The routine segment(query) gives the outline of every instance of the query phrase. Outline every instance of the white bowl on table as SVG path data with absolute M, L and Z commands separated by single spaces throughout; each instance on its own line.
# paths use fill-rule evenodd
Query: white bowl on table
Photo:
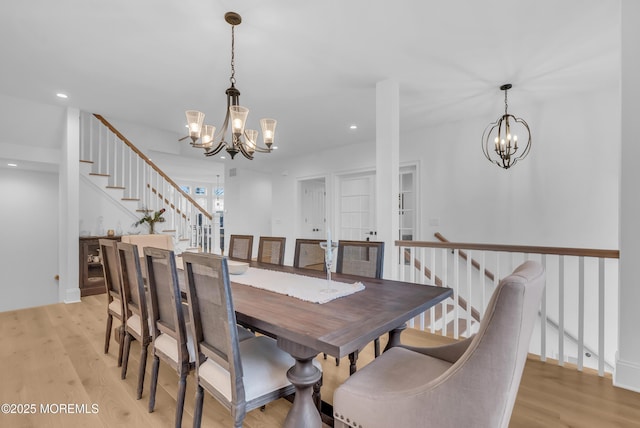
M 249 266 L 249 263 L 245 262 L 238 261 L 232 260 L 227 260 L 229 274 L 236 275 L 242 274 L 245 273 Z

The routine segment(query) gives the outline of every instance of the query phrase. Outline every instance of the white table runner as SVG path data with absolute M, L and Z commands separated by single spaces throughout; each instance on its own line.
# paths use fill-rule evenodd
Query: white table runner
M 325 303 L 340 297 L 346 296 L 365 289 L 365 287 L 360 281 L 352 284 L 333 281 L 332 280 L 329 287 L 326 279 L 270 270 L 261 269 L 249 267 L 245 273 L 238 275 L 231 275 L 229 279 L 233 282 L 283 294 L 303 300 L 315 303 Z M 325 291 L 329 288 L 333 291 L 330 292 Z

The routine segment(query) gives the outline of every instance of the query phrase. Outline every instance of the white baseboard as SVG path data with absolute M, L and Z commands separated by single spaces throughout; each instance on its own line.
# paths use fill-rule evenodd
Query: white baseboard
M 80 290 L 77 286 L 76 288 L 67 289 L 63 300 L 65 304 L 73 303 L 77 303 L 81 301 L 80 296 L 81 298 Z
M 613 382 L 614 386 L 630 390 L 636 392 L 640 392 L 640 365 L 634 362 L 624 361 L 620 359 L 616 356 L 616 363 L 613 378 Z

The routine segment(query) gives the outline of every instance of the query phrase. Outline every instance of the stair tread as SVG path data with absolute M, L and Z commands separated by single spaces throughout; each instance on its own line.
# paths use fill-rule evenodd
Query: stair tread
M 122 189 L 122 190 L 126 189 L 125 187 L 121 186 L 105 186 L 106 188 L 111 189 Z
M 110 177 L 110 175 L 108 174 L 99 173 L 95 173 L 91 172 L 93 173 L 89 173 L 89 175 L 95 176 Z
M 121 200 L 126 201 L 138 201 L 141 199 L 139 198 L 121 198 Z
M 89 160 L 80 159 L 79 162 L 84 163 L 93 164 L 94 162 L 90 160 Z

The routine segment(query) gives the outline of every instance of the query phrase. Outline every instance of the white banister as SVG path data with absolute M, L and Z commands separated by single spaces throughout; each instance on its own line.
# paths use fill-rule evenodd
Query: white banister
M 584 286 L 585 288 L 584 279 L 584 256 L 579 256 L 578 279 L 578 340 L 577 367 L 579 371 L 583 371 L 584 355 L 584 321 L 585 305 Z
M 421 284 L 427 283 L 453 288 L 453 297 L 411 321 L 411 326 L 437 334 L 468 337 L 476 331 L 490 296 L 501 278 L 507 275 L 518 265 L 527 260 L 539 260 L 547 273 L 545 289 L 540 306 L 538 324 L 539 333 L 532 338 L 530 352 L 540 355 L 541 361 L 556 360 L 558 365 L 574 365 L 579 371 L 587 368 L 597 370 L 601 376 L 612 371 L 617 343 L 617 317 L 607 312 L 615 309 L 605 305 L 607 296 L 617 296 L 617 266 L 619 254 L 618 250 L 605 250 L 451 243 L 446 241 L 442 242 L 396 241 L 400 263 L 399 278 Z M 466 258 L 466 263 L 460 266 L 459 257 Z M 452 321 L 454 329 L 447 328 Z M 613 266 L 605 265 L 605 259 Z M 463 330 L 458 327 L 466 324 Z
M 598 355 L 604 355 L 605 349 L 605 327 L 604 323 L 605 319 L 605 271 L 604 258 L 600 258 L 598 262 L 598 292 L 599 296 L 598 305 Z M 598 365 L 598 372 L 600 376 L 604 376 L 604 365 L 605 361 L 604 358 L 599 358 Z
M 174 182 L 118 131 L 102 117 L 82 112 L 80 119 L 80 135 L 82 139 L 80 146 L 80 161 L 92 163 L 90 175 L 106 176 L 106 187 L 112 191 L 121 191 L 121 204 L 126 207 L 137 217 L 143 212 L 151 212 L 165 209 L 165 222 L 157 225 L 157 232 L 171 233 L 175 240 L 189 240 L 189 247 L 199 247 L 206 251 L 211 251 L 213 247 L 211 228 L 214 217 L 208 213 L 178 187 Z M 220 238 L 218 233 L 217 239 L 218 247 Z M 127 204 L 135 204 L 130 209 Z
M 543 290 L 543 294 L 541 300 L 541 307 L 540 311 L 541 315 L 541 326 L 540 330 L 541 334 L 541 340 L 540 344 L 541 348 L 540 354 L 541 358 L 541 361 L 545 362 L 547 353 L 547 329 L 543 327 L 546 326 L 547 314 L 547 301 L 546 297 L 547 293 L 547 289 L 546 286 Z M 547 255 L 542 253 L 541 258 L 541 263 L 546 273 L 547 269 Z
M 563 315 L 565 306 L 564 301 L 565 292 L 564 291 L 564 257 L 562 254 L 559 258 L 558 281 L 559 281 L 558 294 L 558 299 L 559 313 Z M 558 364 L 562 367 L 564 364 L 564 338 L 565 334 L 564 323 L 565 318 L 561 315 L 558 322 Z

